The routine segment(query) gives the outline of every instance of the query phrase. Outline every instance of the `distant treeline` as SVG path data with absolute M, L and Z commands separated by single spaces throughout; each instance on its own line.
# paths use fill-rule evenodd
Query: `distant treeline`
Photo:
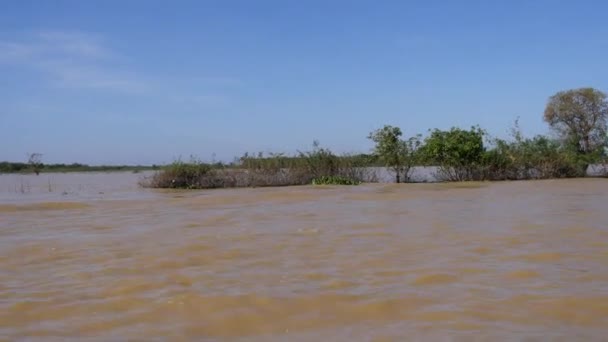
M 134 165 L 100 165 L 92 166 L 80 163 L 64 164 L 49 164 L 39 163 L 35 165 L 31 163 L 19 162 L 0 162 L 0 173 L 19 173 L 42 172 L 98 172 L 121 171 L 135 171 L 156 170 L 161 168 L 155 165 L 150 166 Z

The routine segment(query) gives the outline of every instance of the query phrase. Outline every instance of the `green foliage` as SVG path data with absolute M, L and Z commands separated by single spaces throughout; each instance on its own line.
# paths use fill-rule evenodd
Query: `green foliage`
M 188 163 L 176 162 L 142 183 L 143 186 L 159 188 L 176 188 L 199 189 L 235 187 L 254 187 L 300 185 L 328 182 L 332 184 L 357 184 L 363 181 L 373 181 L 373 177 L 365 167 L 368 158 L 360 155 L 354 156 L 337 156 L 328 149 L 320 147 L 319 142 L 314 142 L 312 151 L 306 152 L 300 152 L 294 156 L 286 156 L 282 154 L 270 154 L 266 156 L 262 153 L 251 155 L 247 153 L 232 165 L 219 168 L 199 162 L 195 160 Z
M 332 152 L 326 149 L 319 149 L 319 151 L 304 152 L 300 152 L 294 156 L 288 156 L 284 154 L 275 154 L 271 153 L 265 156 L 263 153 L 254 154 L 246 153 L 229 166 L 233 168 L 244 168 L 252 170 L 263 169 L 277 170 L 280 169 L 305 168 L 309 165 L 316 169 L 320 166 L 311 165 L 312 159 L 318 162 L 335 162 L 341 167 L 347 167 L 356 166 L 360 167 L 379 166 L 383 165 L 379 161 L 376 155 L 361 154 L 347 155 L 343 155 L 330 157 L 327 152 Z
M 316 178 L 312 180 L 312 184 L 315 185 L 357 185 L 361 184 L 361 181 L 341 176 L 322 176 Z
M 318 141 L 313 141 L 313 150 L 309 152 L 299 152 L 299 157 L 303 163 L 304 170 L 312 177 L 316 178 L 318 177 L 339 175 L 342 161 L 328 149 L 321 148 Z
M 396 183 L 400 183 L 402 176 L 405 181 L 409 181 L 409 177 L 410 171 L 416 162 L 417 151 L 421 144 L 419 135 L 410 138 L 405 141 L 401 139 L 402 133 L 401 129 L 397 127 L 387 125 L 382 128 L 370 133 L 368 139 L 372 140 L 375 144 L 374 153 L 381 162 L 387 167 L 392 169 L 395 173 L 395 177 Z
M 16 162 L 16 163 L 9 162 L 3 161 L 5 162 L 0 162 L 0 173 L 18 173 L 27 171 L 29 167 L 29 165 L 25 163 L 20 163 Z
M 526 172 L 525 178 L 550 178 L 563 176 L 572 176 L 576 175 L 574 154 L 571 154 L 564 150 L 559 142 L 548 138 L 544 136 L 536 136 L 530 139 L 525 139 L 518 144 L 515 144 L 515 160 L 518 166 Z
M 430 135 L 425 139 L 423 148 L 421 146 L 419 158 L 427 164 L 439 166 L 440 171 L 438 176 L 443 179 L 452 181 L 475 180 L 480 178 L 479 170 L 482 163 L 485 151 L 483 139 L 486 134 L 480 127 L 472 127 L 469 131 L 454 127 L 448 131 L 444 131 L 437 129 L 430 131 Z
M 525 138 L 522 133 L 516 120 L 515 126 L 512 130 L 512 141 L 498 139 L 494 140 L 494 148 L 487 151 L 484 155 L 484 175 L 486 179 L 497 180 L 538 179 L 584 176 L 588 160 L 588 156 L 578 154 L 571 146 L 545 136 L 538 135 L 532 138 Z
M 184 162 L 179 159 L 175 161 L 171 164 L 163 168 L 162 175 L 158 180 L 163 182 L 161 187 L 172 188 L 194 189 L 202 187 L 201 180 L 210 175 L 213 171 L 209 165 L 201 162 L 193 157 L 192 156 L 190 162 Z
M 512 179 L 510 180 L 523 179 L 539 179 L 583 176 L 586 168 L 578 162 L 578 156 L 565 150 L 559 142 L 548 138 L 544 136 L 535 136 L 535 137 L 509 143 L 501 140 L 494 149 L 487 152 L 485 156 L 486 174 L 487 179 L 495 180 Z
M 374 148 L 374 153 L 380 157 L 387 167 L 392 167 L 396 165 L 400 165 L 402 161 L 402 157 L 405 145 L 401 139 L 402 133 L 400 128 L 388 125 L 371 133 L 367 138 L 371 140 L 376 144 Z

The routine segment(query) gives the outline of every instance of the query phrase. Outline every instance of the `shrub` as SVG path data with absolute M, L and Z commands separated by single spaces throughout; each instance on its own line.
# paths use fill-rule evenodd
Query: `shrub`
M 362 183 L 360 181 L 345 177 L 341 176 L 323 176 L 313 179 L 312 184 L 315 185 L 358 185 Z
M 194 189 L 206 187 L 219 187 L 219 183 L 215 181 L 215 172 L 210 166 L 193 158 L 188 163 L 178 160 L 156 172 L 152 177 L 144 180 L 141 184 L 142 186 L 156 188 L 173 188 Z
M 512 130 L 513 140 L 509 142 L 498 139 L 494 140 L 494 148 L 485 152 L 483 159 L 483 170 L 484 178 L 490 180 L 505 180 L 538 179 L 574 177 L 585 175 L 589 155 L 580 155 L 567 144 L 539 135 L 532 138 L 524 138 L 516 120 L 515 126 Z
M 431 165 L 435 165 L 439 167 L 437 178 L 441 180 L 454 181 L 479 180 L 482 176 L 480 173 L 485 150 L 483 140 L 486 133 L 478 127 L 472 127 L 469 131 L 454 127 L 447 131 L 433 130 L 430 135 L 425 139 L 424 144 L 420 149 L 420 159 Z
M 206 189 L 215 188 L 305 185 L 310 184 L 315 180 L 326 182 L 330 181 L 344 183 L 360 183 L 366 181 L 375 181 L 375 175 L 373 171 L 364 167 L 362 158 L 339 157 L 333 154 L 330 150 L 322 148 L 315 142 L 313 151 L 307 152 L 299 152 L 297 156 L 290 157 L 279 154 L 272 154 L 266 158 L 261 152 L 256 157 L 246 154 L 230 167 L 213 167 L 193 159 L 188 164 L 178 160 L 140 183 L 143 187 L 162 188 Z

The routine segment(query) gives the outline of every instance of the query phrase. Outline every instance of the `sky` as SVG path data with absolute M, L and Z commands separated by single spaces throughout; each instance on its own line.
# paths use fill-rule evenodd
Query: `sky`
M 0 0 L 0 160 L 25 161 L 28 153 L 42 153 L 46 163 L 131 164 L 162 164 L 193 155 L 201 159 L 229 161 L 245 152 L 293 152 L 310 149 L 314 139 L 337 153 L 369 152 L 373 144 L 366 138 L 369 132 L 387 124 L 401 127 L 406 137 L 434 128 L 467 127 L 478 124 L 494 136 L 506 138 L 514 120 L 519 117 L 525 135 L 549 133 L 542 116 L 548 97 L 561 90 L 590 86 L 608 92 L 608 1 L 510 0 L 482 1 L 359 1 L 355 0 L 211 1 L 118 1 Z

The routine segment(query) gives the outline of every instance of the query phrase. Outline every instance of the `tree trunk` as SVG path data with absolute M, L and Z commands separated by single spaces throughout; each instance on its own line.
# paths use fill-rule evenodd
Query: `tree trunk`
M 585 134 L 587 135 L 584 135 L 582 141 L 583 139 L 583 148 L 582 146 L 583 153 L 589 153 L 591 150 L 591 144 L 589 135 Z

